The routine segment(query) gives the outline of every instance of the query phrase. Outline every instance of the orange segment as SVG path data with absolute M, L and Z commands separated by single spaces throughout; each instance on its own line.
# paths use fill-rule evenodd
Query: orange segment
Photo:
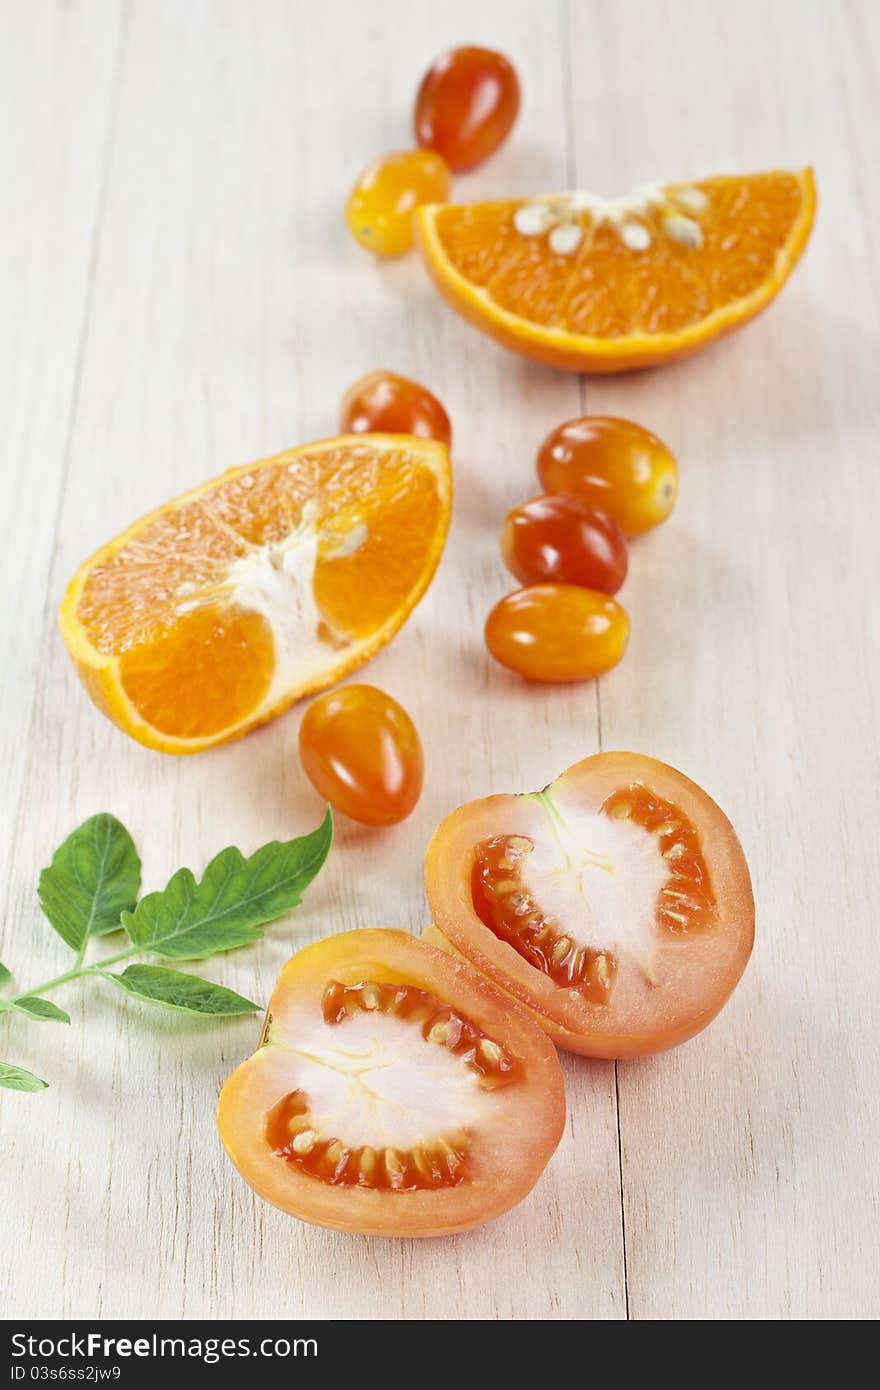
M 258 613 L 212 606 L 187 613 L 153 638 L 123 651 L 119 659 L 119 679 L 127 700 L 160 732 L 184 740 L 221 734 L 258 706 L 269 690 L 274 668 L 274 646 L 270 624 Z
M 362 498 L 354 509 L 337 511 L 325 525 L 325 544 L 320 548 L 314 578 L 314 593 L 320 612 L 331 628 L 360 639 L 368 636 L 385 621 L 386 615 L 406 602 L 415 576 L 424 566 L 425 539 L 433 535 L 438 525 L 438 487 L 436 474 L 428 468 L 406 469 L 388 470 L 383 483 L 377 476 L 375 489 Z
M 230 472 L 157 509 L 100 550 L 81 566 L 68 588 L 60 614 L 62 634 L 88 692 L 101 709 L 137 740 L 166 752 L 193 752 L 243 733 L 282 710 L 300 696 L 329 685 L 365 661 L 396 632 L 427 587 L 441 554 L 449 519 L 451 486 L 448 453 L 441 443 L 404 436 L 357 435 L 311 445 Z
M 416 214 L 419 243 L 429 271 L 442 295 L 470 322 L 512 350 L 558 366 L 589 372 L 610 372 L 660 363 L 688 355 L 760 312 L 779 291 L 801 255 L 812 225 L 816 197 L 811 169 L 736 176 L 719 176 L 685 184 L 651 185 L 613 203 L 583 192 L 532 199 L 467 205 L 446 204 L 421 207 Z

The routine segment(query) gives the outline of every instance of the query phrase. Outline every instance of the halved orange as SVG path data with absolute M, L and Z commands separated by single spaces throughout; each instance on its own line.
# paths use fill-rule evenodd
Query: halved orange
M 167 753 L 194 752 L 240 735 L 277 714 L 302 695 L 326 687 L 368 659 L 393 636 L 428 587 L 442 551 L 449 520 L 451 480 L 447 449 L 436 441 L 389 435 L 356 435 L 306 445 L 262 462 L 234 469 L 153 511 L 106 545 L 81 566 L 68 587 L 60 612 L 61 630 L 80 677 L 96 705 L 136 740 Z
M 756 315 L 778 293 L 800 256 L 812 226 L 816 198 L 811 169 L 715 177 L 692 182 L 648 186 L 612 203 L 586 192 L 474 204 L 431 204 L 415 211 L 418 240 L 428 269 L 440 292 L 463 317 L 508 348 L 550 364 L 583 372 L 604 373 L 661 364 L 690 354 Z

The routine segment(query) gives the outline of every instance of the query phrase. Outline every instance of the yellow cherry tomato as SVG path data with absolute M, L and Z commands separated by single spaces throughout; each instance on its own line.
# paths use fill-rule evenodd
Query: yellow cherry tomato
M 431 150 L 416 149 L 386 155 L 374 161 L 360 174 L 348 199 L 345 215 L 349 231 L 359 243 L 376 254 L 389 257 L 401 255 L 412 247 L 414 238 L 412 211 L 419 205 L 447 201 L 450 188 L 450 171 L 443 158 Z
M 676 460 L 666 445 L 654 434 L 634 422 L 619 418 L 594 416 L 569 420 L 555 429 L 543 443 L 538 455 L 537 468 L 539 478 L 547 493 L 573 493 L 610 516 L 628 537 L 634 537 L 663 522 L 674 508 L 678 487 L 678 472 Z
M 582 681 L 593 678 L 609 670 L 621 660 L 627 643 L 630 622 L 625 611 L 611 596 L 587 588 L 566 584 L 545 583 L 526 587 L 507 595 L 492 610 L 486 622 L 485 641 L 492 656 L 502 665 L 531 681 L 553 683 Z

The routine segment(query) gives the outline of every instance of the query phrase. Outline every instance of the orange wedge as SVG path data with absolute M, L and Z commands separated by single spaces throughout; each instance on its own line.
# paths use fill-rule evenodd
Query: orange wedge
M 252 465 L 234 469 L 155 510 L 99 550 L 81 566 L 68 587 L 60 612 L 60 628 L 80 677 L 96 705 L 139 743 L 170 753 L 191 753 L 236 737 L 277 714 L 302 695 L 326 687 L 366 661 L 395 634 L 427 588 L 442 551 L 449 520 L 451 481 L 447 449 L 437 441 L 387 435 L 356 435 L 308 445 Z
M 559 367 L 601 374 L 659 364 L 689 355 L 757 314 L 777 294 L 794 267 L 809 236 L 815 209 L 815 188 L 811 169 L 716 177 L 693 182 L 647 186 L 613 203 L 585 193 L 464 205 L 426 205 L 415 211 L 418 239 L 427 267 L 441 293 L 464 318 L 511 350 Z

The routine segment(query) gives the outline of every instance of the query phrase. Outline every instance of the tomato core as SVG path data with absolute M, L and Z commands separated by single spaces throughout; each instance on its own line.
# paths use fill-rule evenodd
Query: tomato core
M 303 1091 L 297 1090 L 284 1097 L 269 1113 L 265 1137 L 276 1156 L 323 1182 L 407 1192 L 454 1186 L 466 1179 L 468 1167 L 466 1133 L 443 1135 L 410 1149 L 347 1144 L 332 1134 L 322 1133 Z M 325 1024 L 336 1027 L 360 1014 L 388 1015 L 411 1024 L 427 1045 L 445 1048 L 476 1076 L 482 1089 L 490 1089 L 516 1079 L 518 1067 L 505 1046 L 486 1035 L 478 1026 L 428 992 L 412 986 L 383 984 L 373 981 L 348 986 L 338 981 L 328 982 L 321 1004 Z M 356 1079 L 359 1070 L 353 1067 L 350 1075 Z
M 619 962 L 615 950 L 601 940 L 613 941 L 618 933 L 614 898 L 601 892 L 602 876 L 613 879 L 618 870 L 615 835 L 599 834 L 602 851 L 584 850 L 564 823 L 547 790 L 535 797 L 546 808 L 551 835 L 567 856 L 564 867 L 539 865 L 534 886 L 530 886 L 530 862 L 537 844 L 528 836 L 498 835 L 475 845 L 471 887 L 475 911 L 485 926 L 560 987 L 575 989 L 589 1001 L 605 1005 L 612 995 Z M 677 935 L 710 928 L 714 919 L 715 900 L 696 830 L 678 806 L 653 794 L 643 784 L 633 784 L 616 790 L 600 807 L 599 815 L 642 830 L 639 853 L 663 858 L 662 881 L 652 908 L 655 924 Z M 546 875 L 556 881 L 567 875 L 574 883 L 571 901 L 581 899 L 587 911 L 587 928 L 572 929 L 565 918 L 541 907 L 541 883 Z M 650 979 L 650 957 L 646 954 L 641 962 Z M 632 852 L 620 842 L 620 854 Z M 596 940 L 582 939 L 595 931 Z
M 535 843 L 526 837 L 499 836 L 476 845 L 472 885 L 475 910 L 483 923 L 501 939 L 514 947 L 522 957 L 562 987 L 573 987 L 595 1002 L 604 1003 L 611 989 L 616 963 L 614 955 L 575 944 L 541 908 L 522 877 L 526 870 L 525 856 L 534 851 Z

